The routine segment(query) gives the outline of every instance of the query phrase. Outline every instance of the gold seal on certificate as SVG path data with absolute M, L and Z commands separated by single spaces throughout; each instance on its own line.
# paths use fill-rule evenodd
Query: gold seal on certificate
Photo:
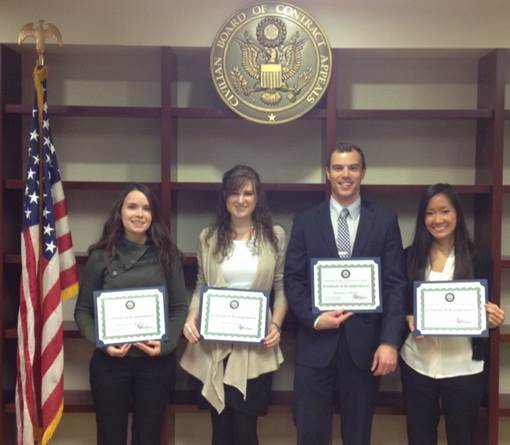
M 414 282 L 414 297 L 415 335 L 478 336 L 487 337 L 488 333 L 485 306 L 487 299 L 487 280 L 462 280 L 460 281 L 426 282 Z
M 381 312 L 382 308 L 380 296 L 380 263 L 379 258 L 322 259 L 311 259 L 311 274 L 313 278 L 313 287 L 312 291 L 313 305 L 316 311 L 325 311 L 339 309 L 355 312 Z
M 148 340 L 167 340 L 167 334 L 166 317 L 167 311 L 165 287 L 151 287 L 147 288 L 109 290 L 94 291 L 94 305 L 96 324 L 96 346 L 101 347 L 113 344 L 131 343 Z
M 266 334 L 267 327 L 268 297 L 265 292 L 252 290 L 239 290 L 219 288 L 210 288 L 204 287 L 202 291 L 201 298 L 200 333 L 204 340 L 258 343 L 262 342 Z

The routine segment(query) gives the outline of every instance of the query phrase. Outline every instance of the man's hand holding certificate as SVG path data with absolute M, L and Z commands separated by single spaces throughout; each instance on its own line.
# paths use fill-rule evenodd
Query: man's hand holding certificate
M 487 300 L 487 280 L 473 280 L 471 281 L 424 282 L 414 282 L 414 305 L 415 335 L 425 335 L 480 336 L 484 337 L 488 336 L 487 319 L 485 304 Z

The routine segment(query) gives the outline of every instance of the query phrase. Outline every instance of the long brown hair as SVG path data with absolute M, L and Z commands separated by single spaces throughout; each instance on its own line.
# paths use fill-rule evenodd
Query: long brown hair
M 126 187 L 114 203 L 111 210 L 108 218 L 104 224 L 101 236 L 97 242 L 90 246 L 88 250 L 89 254 L 94 250 L 99 249 L 103 249 L 108 259 L 113 258 L 122 242 L 124 238 L 124 228 L 122 221 L 121 210 L 125 199 L 128 194 L 133 191 L 138 191 L 145 195 L 149 203 L 152 215 L 152 222 L 150 227 L 147 232 L 147 238 L 154 246 L 158 254 L 159 263 L 164 270 L 167 270 L 174 256 L 179 255 L 178 250 L 170 238 L 168 229 L 161 219 L 160 206 L 158 198 L 145 184 L 133 183 Z
M 244 165 L 236 165 L 225 173 L 223 177 L 222 186 L 217 208 L 215 223 L 210 226 L 206 236 L 206 242 L 208 242 L 215 232 L 217 235 L 217 241 L 213 253 L 217 260 L 221 262 L 229 255 L 232 247 L 233 233 L 231 225 L 231 216 L 227 209 L 226 201 L 229 196 L 241 188 L 246 182 L 250 182 L 253 186 L 257 200 L 255 209 L 252 216 L 255 236 L 254 237 L 254 245 L 256 249 L 262 239 L 269 241 L 269 242 L 276 252 L 278 248 L 278 240 L 273 229 L 273 224 L 265 194 L 261 187 L 261 182 L 258 173 L 251 167 Z

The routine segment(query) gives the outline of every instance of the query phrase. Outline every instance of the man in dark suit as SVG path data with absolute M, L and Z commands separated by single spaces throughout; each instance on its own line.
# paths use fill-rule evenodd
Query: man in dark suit
M 294 417 L 298 434 L 298 445 L 330 445 L 332 406 L 335 390 L 339 390 L 343 445 L 370 445 L 371 425 L 380 376 L 393 372 L 397 367 L 398 349 L 403 341 L 405 329 L 405 296 L 406 282 L 403 267 L 401 238 L 397 218 L 394 213 L 360 198 L 360 186 L 366 171 L 365 157 L 361 149 L 350 144 L 339 143 L 331 153 L 325 170 L 331 190 L 330 200 L 298 214 L 295 218 L 286 256 L 285 285 L 289 306 L 298 321 L 294 391 Z M 346 258 L 351 257 L 379 257 L 381 266 L 381 287 L 382 313 L 356 314 L 338 309 L 317 314 L 312 311 L 310 258 Z

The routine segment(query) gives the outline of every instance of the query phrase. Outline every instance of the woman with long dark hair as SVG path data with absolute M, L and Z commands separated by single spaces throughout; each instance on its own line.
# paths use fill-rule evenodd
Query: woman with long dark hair
M 408 439 L 410 445 L 436 445 L 441 406 L 445 419 L 447 440 L 449 445 L 469 445 L 473 443 L 478 422 L 479 408 L 485 385 L 484 361 L 487 351 L 485 339 L 459 336 L 414 336 L 414 317 L 408 314 L 407 321 L 411 332 L 401 350 L 401 370 L 406 412 Z M 477 251 L 470 239 L 461 205 L 457 194 L 450 185 L 440 183 L 429 187 L 419 204 L 414 240 L 407 250 L 407 272 L 411 290 L 413 281 L 437 281 L 487 279 L 490 287 L 492 276 L 492 260 L 487 251 Z M 504 312 L 496 305 L 490 302 L 485 305 L 490 328 L 500 327 L 504 320 Z M 411 304 L 408 313 L 413 313 Z
M 213 445 L 253 445 L 258 443 L 256 425 L 258 416 L 266 413 L 269 400 L 272 378 L 271 374 L 284 361 L 279 347 L 281 328 L 287 309 L 283 286 L 283 275 L 285 244 L 285 234 L 282 228 L 273 224 L 257 172 L 249 166 L 237 165 L 224 174 L 215 223 L 201 231 L 197 253 L 198 267 L 198 277 L 183 332 L 189 343 L 180 362 L 181 366 L 202 383 L 201 395 L 206 399 L 211 411 Z M 199 311 L 200 292 L 203 286 L 222 288 L 251 289 L 274 291 L 274 301 L 268 333 L 262 345 L 201 341 L 197 323 Z
M 101 445 L 126 445 L 127 437 L 128 414 L 131 408 L 133 413 L 132 432 L 132 444 L 137 445 L 151 445 L 159 443 L 162 419 L 175 369 L 174 351 L 182 329 L 188 306 L 188 302 L 179 252 L 170 239 L 167 229 L 161 219 L 158 201 L 150 189 L 142 184 L 131 184 L 121 195 L 115 203 L 105 224 L 100 239 L 89 248 L 89 257 L 80 281 L 80 291 L 75 310 L 75 319 L 82 335 L 96 346 L 93 291 L 104 290 L 165 286 L 168 300 L 168 341 L 154 340 L 95 348 L 90 364 L 90 382 L 96 411 L 97 443 Z

